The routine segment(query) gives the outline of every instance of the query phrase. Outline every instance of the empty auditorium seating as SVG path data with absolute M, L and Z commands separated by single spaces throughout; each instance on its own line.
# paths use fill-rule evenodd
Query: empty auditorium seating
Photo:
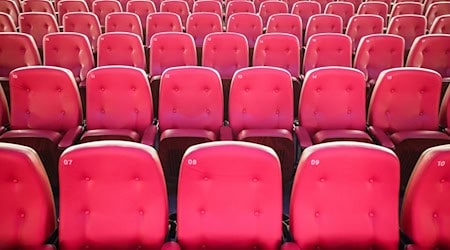
M 50 180 L 53 189 L 56 191 L 58 184 L 57 160 L 61 151 L 73 144 L 80 135 L 82 130 L 82 115 L 80 98 L 77 86 L 71 70 L 50 66 L 29 66 L 16 69 L 11 73 L 9 81 L 11 101 L 11 115 L 10 130 L 0 136 L 0 141 L 20 144 L 30 146 L 38 152 L 43 162 Z
M 428 148 L 433 146 L 450 143 L 450 137 L 439 130 L 439 124 L 438 113 L 441 88 L 441 77 L 437 72 L 426 69 L 406 67 L 407 68 L 396 68 L 383 71 L 378 78 L 371 99 L 368 112 L 368 117 L 369 131 L 377 143 L 394 150 L 399 157 L 401 164 L 401 181 L 402 189 L 404 189 L 415 163 L 423 151 Z
M 255 6 L 256 12 L 257 14 L 259 11 L 260 7 L 263 2 L 268 1 L 270 0 L 254 0 L 253 2 Z M 231 0 L 227 0 L 229 1 Z
M 392 0 L 366 0 L 369 2 L 382 2 L 387 4 L 388 9 L 388 13 L 390 13 L 392 8 Z
M 55 9 L 52 2 L 51 2 L 47 0 L 24 0 L 22 4 L 22 8 L 23 12 L 43 12 L 48 13 L 54 16 L 55 14 Z
M 195 1 L 194 5 L 193 6 L 193 13 L 200 12 L 209 12 L 217 14 L 221 17 L 222 17 L 222 5 L 220 0 L 220 2 L 215 0 L 203 0 L 199 1 Z
M 28 12 L 19 14 L 19 29 L 21 33 L 30 34 L 34 39 L 38 48 L 41 49 L 43 42 L 43 38 L 46 34 L 58 32 L 59 31 L 56 19 L 54 15 L 48 13 L 40 12 Z
M 449 1 L 445 1 L 443 2 L 436 2 L 431 4 L 426 11 L 425 16 L 427 20 L 427 29 L 430 29 L 433 22 L 436 18 L 442 15 L 445 15 L 450 14 L 450 3 Z
M 105 33 L 99 36 L 98 45 L 97 66 L 116 65 L 125 65 L 135 67 L 140 69 L 145 70 L 146 66 L 146 62 L 144 49 L 142 43 L 142 41 L 138 35 L 132 33 L 126 32 L 114 32 L 110 33 Z
M 292 10 L 294 5 L 295 5 L 295 3 L 299 1 L 296 0 L 281 0 L 284 2 L 288 5 L 288 11 L 290 14 Z
M 235 140 L 252 142 L 270 146 L 276 151 L 280 159 L 282 168 L 283 182 L 286 186 L 292 178 L 294 173 L 294 160 L 295 156 L 294 149 L 293 132 L 292 132 L 294 112 L 293 109 L 293 91 L 290 73 L 283 69 L 266 66 L 255 66 L 248 68 L 240 69 L 235 74 L 231 84 L 229 100 L 229 124 L 232 130 L 233 137 Z
M 168 201 L 162 169 L 156 151 L 151 147 L 133 142 L 115 141 L 104 141 L 102 142 L 93 142 L 74 146 L 63 153 L 59 162 L 61 190 L 60 198 L 59 249 L 78 249 L 82 248 L 99 249 L 112 249 L 116 248 L 125 249 L 137 248 L 148 249 L 160 249 L 164 242 L 168 229 Z
M 106 18 L 107 15 L 114 12 L 123 12 L 122 7 L 120 2 L 116 0 L 95 0 L 92 4 L 92 12 L 97 16 L 100 23 L 101 27 L 104 27 Z
M 343 33 L 343 22 L 341 17 L 337 15 L 331 14 L 318 14 L 310 17 L 310 18 L 306 27 L 305 34 L 305 45 L 307 45 L 311 36 L 315 34 L 322 33 Z
M 221 139 L 221 133 L 224 116 L 224 104 L 222 86 L 219 74 L 214 70 L 206 67 L 190 66 L 183 66 L 179 67 L 175 67 L 165 70 L 161 78 L 159 102 L 159 147 L 158 151 L 169 187 L 169 192 L 172 193 L 177 184 L 180 164 L 183 155 L 185 151 L 189 146 L 205 142 L 213 141 Z
M 449 171 L 448 164 L 450 160 L 450 145 L 444 145 L 431 148 L 425 151 L 421 156 L 416 165 L 408 183 L 403 201 L 400 222 L 401 229 L 412 241 L 412 245 L 408 245 L 408 249 L 425 249 L 448 248 L 450 245 L 450 228 L 446 225 L 449 225 L 450 206 L 444 197 L 448 197 L 450 193 L 448 182 Z
M 16 27 L 10 15 L 6 13 L 0 12 L 0 32 L 14 32 L 16 31 Z
M 142 39 L 143 35 L 143 31 L 141 22 L 138 15 L 134 13 L 122 12 L 115 12 L 107 15 L 105 23 L 105 32 L 124 32 L 133 33 L 137 35 Z
M 358 9 L 357 12 L 358 15 L 365 14 L 370 14 L 377 15 L 381 16 L 384 20 L 384 23 L 386 27 L 388 24 L 387 16 L 388 14 L 388 6 L 386 3 L 377 1 L 370 1 L 368 2 L 363 2 Z
M 311 69 L 326 66 L 337 66 L 352 67 L 352 58 L 351 39 L 348 35 L 333 33 L 323 33 L 321 34 L 315 34 L 310 38 L 305 51 L 303 62 L 303 74 L 304 74 Z
M 195 44 L 197 48 L 201 48 L 205 39 L 206 35 L 215 32 L 222 32 L 223 29 L 221 16 L 215 13 L 209 12 L 196 12 L 191 14 L 188 18 L 186 28 L 186 32 L 192 35 L 194 39 Z M 196 3 L 206 2 L 202 0 Z M 214 3 L 218 3 L 217 1 Z
M 244 142 L 211 142 L 189 148 L 181 164 L 178 199 L 177 216 L 177 242 L 166 243 L 165 249 L 200 249 L 204 248 L 217 249 L 280 249 L 282 233 L 281 221 L 282 207 L 280 164 L 274 151 L 268 147 Z
M 145 44 L 150 47 L 150 43 L 153 36 L 154 35 L 161 32 L 182 32 L 183 28 L 182 23 L 180 18 L 177 14 L 168 12 L 158 12 L 154 13 L 150 13 L 147 17 L 146 24 L 146 35 Z
M 426 20 L 424 16 L 418 15 L 400 15 L 394 17 L 391 19 L 386 33 L 398 35 L 404 38 L 405 42 L 405 50 L 408 52 L 412 44 L 416 37 L 424 35 L 426 30 Z
M 319 3 L 315 1 L 297 1 L 294 5 L 291 12 L 293 14 L 300 16 L 302 20 L 303 29 L 306 29 L 309 19 L 312 15 L 320 14 L 321 12 L 321 7 Z M 307 42 L 305 39 L 305 43 Z
M 20 14 L 19 8 L 14 1 L 8 0 L 3 0 L 1 1 L 0 2 L 0 12 L 8 14 L 12 19 L 15 26 L 18 26 L 18 18 L 19 12 Z
M 126 10 L 127 12 L 134 13 L 138 15 L 141 22 L 142 27 L 145 31 L 147 16 L 150 14 L 156 12 L 156 7 L 153 1 L 141 0 L 129 0 L 127 4 Z
M 347 2 L 353 4 L 355 12 L 356 11 L 358 11 L 359 7 L 364 1 L 362 0 L 338 0 L 340 1 Z
M 177 14 L 180 17 L 183 27 L 186 25 L 187 19 L 190 13 L 189 7 L 187 2 L 184 0 L 165 0 L 161 2 L 160 12 L 169 12 Z
M 85 1 L 77 0 L 63 0 L 59 1 L 57 6 L 58 14 L 58 21 L 61 26 L 63 23 L 63 18 L 66 13 L 73 12 L 87 12 L 89 11 L 89 7 L 87 5 Z
M 285 2 L 276 0 L 269 0 L 261 3 L 258 14 L 260 15 L 263 22 L 263 27 L 266 27 L 269 17 L 274 14 L 284 13 L 288 13 L 288 6 Z
M 399 249 L 398 199 L 399 195 L 399 160 L 391 151 L 379 146 L 357 142 L 331 142 L 308 147 L 303 153 L 299 163 L 294 181 L 290 205 L 290 229 L 294 242 L 285 244 L 292 249 L 366 249 L 372 248 L 378 249 Z
M 390 16 L 391 18 L 398 15 L 412 14 L 417 15 L 421 15 L 422 13 L 423 6 L 421 3 L 417 2 L 402 2 L 394 4 Z
M 375 34 L 379 34 L 383 33 L 384 22 L 382 17 L 377 15 L 369 14 L 365 14 L 361 15 L 356 15 L 351 17 L 349 21 L 348 25 L 346 29 L 346 34 L 351 37 L 352 41 L 352 48 L 354 52 L 359 44 L 360 39 L 366 35 Z
M 3 249 L 25 249 L 50 250 L 55 249 L 50 245 L 45 245 L 45 242 L 56 229 L 56 217 L 54 201 L 48 178 L 45 173 L 44 167 L 36 152 L 32 149 L 28 147 L 6 143 L 0 143 L 0 175 L 4 178 L 0 184 L 0 217 L 2 224 L 0 228 L 0 244 Z
M 246 37 L 248 44 L 248 48 L 254 48 L 257 37 L 263 33 L 263 25 L 261 17 L 257 14 L 251 13 L 235 13 L 229 17 L 226 32 L 234 32 L 242 34 Z
M 433 22 L 432 26 L 430 28 L 429 33 L 432 34 L 450 34 L 450 14 L 448 15 L 443 15 L 436 18 L 435 19 Z
M 228 22 L 230 16 L 235 13 L 247 12 L 250 13 L 256 13 L 256 8 L 253 2 L 251 1 L 231 1 L 227 4 L 226 8 L 225 17 L 225 21 Z
M 153 145 L 155 140 L 156 128 L 153 124 L 153 115 L 152 98 L 147 76 L 143 70 L 127 66 L 105 66 L 96 68 L 88 73 L 86 87 L 86 130 L 79 141 L 86 142 L 98 140 L 124 140 L 128 141 L 141 142 L 148 145 Z
M 4 133 L 7 129 L 9 125 L 9 110 L 7 100 L 2 86 L 0 84 L 0 134 Z
M 331 2 L 326 5 L 324 12 L 326 14 L 332 14 L 340 16 L 342 19 L 344 29 L 347 25 L 350 19 L 355 13 L 355 9 L 352 3 L 346 2 Z
M 321 7 L 322 12 L 323 14 L 326 7 L 327 4 L 331 2 L 333 2 L 333 0 L 313 0 L 319 3 Z
M 73 32 L 80 33 L 86 35 L 89 41 L 94 52 L 96 52 L 97 48 L 97 42 L 98 38 L 102 32 L 101 31 L 100 23 L 97 16 L 95 14 L 87 12 L 72 12 L 64 15 L 63 20 L 63 32 Z
M 300 16 L 293 14 L 283 13 L 281 14 L 275 14 L 270 17 L 267 24 L 266 29 L 266 33 L 287 33 L 296 36 L 299 42 L 299 46 L 302 46 L 303 42 L 302 36 L 303 26 L 302 20 Z

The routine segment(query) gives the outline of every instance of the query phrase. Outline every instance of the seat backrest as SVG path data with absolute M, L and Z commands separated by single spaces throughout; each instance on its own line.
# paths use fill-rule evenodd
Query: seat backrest
M 160 12 L 169 12 L 177 14 L 180 17 L 183 27 L 186 25 L 187 19 L 190 14 L 190 12 L 188 4 L 185 0 L 165 0 L 161 2 Z
M 192 35 L 194 39 L 196 47 L 202 47 L 205 37 L 209 34 L 215 32 L 222 32 L 223 29 L 221 16 L 215 13 L 209 12 L 196 12 L 189 15 L 186 27 L 186 32 Z M 198 2 L 204 2 L 203 0 Z M 219 2 L 214 2 L 217 3 Z
M 324 11 L 326 7 L 327 4 L 331 2 L 333 2 L 333 0 L 312 0 L 318 2 L 320 4 L 322 12 L 320 13 L 324 13 Z
M 66 13 L 73 12 L 89 12 L 89 8 L 85 1 L 79 0 L 62 0 L 60 1 L 59 1 L 57 6 L 58 14 L 58 20 L 60 25 L 64 24 L 63 23 L 63 18 Z
M 293 14 L 283 13 L 281 14 L 273 14 L 269 19 L 266 28 L 266 33 L 275 33 L 273 32 L 282 33 L 287 33 L 296 36 L 299 42 L 299 46 L 302 46 L 303 42 L 302 36 L 303 26 L 302 20 L 300 16 Z
M 143 0 L 129 0 L 127 4 L 126 11 L 132 13 L 134 13 L 138 15 L 141 22 L 142 27 L 145 31 L 146 27 L 146 24 L 147 16 L 152 13 L 156 13 L 156 8 L 155 4 L 151 1 Z
M 230 89 L 229 102 L 229 122 L 234 134 L 237 135 L 241 131 L 245 129 L 286 129 L 290 131 L 292 128 L 294 114 L 293 109 L 293 88 L 290 73 L 283 69 L 266 66 L 254 66 L 256 67 L 245 68 L 237 71 L 233 77 Z
M 37 248 L 42 247 L 45 241 L 56 228 L 56 220 L 55 207 L 51 187 L 43 165 L 37 153 L 31 148 L 15 144 L 4 143 L 0 143 L 0 175 L 4 177 L 0 187 L 0 219 L 2 222 L 0 229 L 0 245 L 6 249 L 11 249 L 24 247 Z
M 160 133 L 168 129 L 200 129 L 212 131 L 218 136 L 220 128 L 223 124 L 224 112 L 224 100 L 221 80 L 218 72 L 211 68 L 195 66 L 183 66 L 179 67 L 175 67 L 165 70 L 161 78 L 159 98 L 159 123 Z
M 375 34 L 371 35 L 368 35 L 362 38 L 356 51 L 353 67 L 364 73 L 367 81 L 375 82 L 381 72 L 384 70 L 403 66 L 404 54 L 404 39 L 398 35 L 386 34 Z
M 328 130 L 349 129 L 365 131 L 366 121 L 365 99 L 366 95 L 366 86 L 363 73 L 358 70 L 350 68 L 330 66 L 310 70 L 306 75 L 303 84 L 300 96 L 298 113 L 300 125 L 306 129 L 312 137 L 317 131 L 324 130 Z
M 331 142 L 316 145 L 306 148 L 302 154 L 294 180 L 290 204 L 290 230 L 296 243 L 303 249 L 311 249 L 319 247 L 323 249 L 365 249 L 369 248 L 398 250 L 399 241 L 398 206 L 400 179 L 400 166 L 398 158 L 392 151 L 380 146 L 361 142 Z
M 429 31 L 430 34 L 450 34 L 450 14 L 446 15 L 443 15 L 438 17 L 434 20 L 432 25 Z
M 180 17 L 177 14 L 168 12 L 154 12 L 156 13 L 151 13 L 147 16 L 146 25 L 146 45 L 149 46 L 152 38 L 155 34 L 162 32 L 182 32 L 183 28 Z
M 303 29 L 306 29 L 306 27 L 310 17 L 314 15 L 322 13 L 321 12 L 321 7 L 319 3 L 315 1 L 297 1 L 294 5 L 292 9 L 291 13 L 296 15 L 301 16 Z
M 74 76 L 70 70 L 62 68 L 50 66 L 30 66 L 17 69 L 11 72 L 9 81 L 10 87 L 11 109 L 11 129 L 28 129 L 49 130 L 64 133 L 70 129 L 77 127 L 82 124 L 82 113 L 80 96 Z
M 99 38 L 98 43 L 97 66 L 116 65 L 123 65 L 135 67 L 144 70 L 146 69 L 146 62 L 144 49 L 142 43 L 142 41 L 138 35 L 132 33 L 126 32 L 113 32 L 101 34 Z
M 410 130 L 438 130 L 438 113 L 441 88 L 441 77 L 437 72 L 427 69 L 404 67 L 390 69 L 383 71 L 379 76 L 375 85 L 369 105 L 368 116 L 368 124 L 375 127 L 379 128 L 387 133 Z
M 450 171 L 447 164 L 450 162 L 450 149 L 449 145 L 443 145 L 428 149 L 422 154 L 414 168 L 408 183 L 403 200 L 402 210 L 400 220 L 400 225 L 403 232 L 413 241 L 417 248 L 426 249 L 447 248 L 450 244 L 450 228 L 444 225 L 449 225 L 450 204 L 442 197 L 448 197 L 450 193 L 449 185 L 446 185 Z
M 106 21 L 106 17 L 109 13 L 118 12 L 123 12 L 121 3 L 117 0 L 95 0 L 92 4 L 92 12 L 97 16 L 101 26 L 104 26 Z
M 436 2 L 431 4 L 426 11 L 425 16 L 427 19 L 427 29 L 430 29 L 433 22 L 436 18 L 442 15 L 445 15 L 450 14 L 450 2 L 446 1 L 442 2 Z
M 416 38 L 412 46 L 406 62 L 406 66 L 411 67 L 418 67 L 431 69 L 436 71 L 441 74 L 442 77 L 450 77 L 450 34 L 428 34 Z
M 366 0 L 369 2 L 382 2 L 387 4 L 388 10 L 388 12 L 389 14 L 392 8 L 392 0 Z
M 16 31 L 16 27 L 11 16 L 10 15 L 6 13 L 0 12 L 0 32 L 14 32 Z
M 290 73 L 292 77 L 297 78 L 300 76 L 300 64 L 301 60 L 300 55 L 301 46 L 297 38 L 293 35 L 285 33 L 266 33 L 258 37 L 253 54 L 253 66 L 272 66 L 286 69 Z
M 43 37 L 47 34 L 52 33 L 59 32 L 57 22 L 55 16 L 51 14 L 42 12 L 27 12 L 19 14 L 19 29 L 21 33 L 30 34 L 34 39 L 38 48 L 42 48 L 43 42 Z
M 260 8 L 261 4 L 266 1 L 270 1 L 268 0 L 253 0 L 253 2 L 255 6 L 256 13 L 258 13 Z
M 311 36 L 315 34 L 324 33 L 336 33 L 343 34 L 343 22 L 341 17 L 337 15 L 331 14 L 318 14 L 310 17 L 310 18 L 306 27 L 305 34 L 305 44 L 307 45 Z
M 190 34 L 179 32 L 164 32 L 162 33 L 158 33 L 152 36 L 150 43 L 149 70 L 149 75 L 152 76 L 162 75 L 163 71 L 168 68 L 176 66 L 193 66 L 197 65 L 197 55 L 194 40 Z
M 256 41 L 257 37 L 263 33 L 263 25 L 261 17 L 257 14 L 253 13 L 246 13 L 242 12 L 236 13 L 231 15 L 228 20 L 226 32 L 234 32 L 242 34 L 246 37 L 248 44 L 248 48 L 254 48 Z
M 358 10 L 360 5 L 362 4 L 363 0 L 340 0 L 338 1 L 347 2 L 353 4 L 355 12 L 356 11 Z
M 288 6 L 286 2 L 275 0 L 269 0 L 261 3 L 258 14 L 262 17 L 263 25 L 265 28 L 270 17 L 274 14 L 284 13 L 288 13 Z
M 96 52 L 97 48 L 97 42 L 98 38 L 102 32 L 101 33 L 100 23 L 98 17 L 94 13 L 86 12 L 71 12 L 64 15 L 63 20 L 63 32 L 73 32 L 80 33 L 86 35 L 89 41 L 94 52 Z
M 323 33 L 311 36 L 305 50 L 303 68 L 303 72 L 304 74 L 311 69 L 326 66 L 335 66 L 352 67 L 352 59 L 351 38 L 347 35 L 335 33 Z
M 49 66 L 54 66 L 70 69 L 74 75 L 77 82 L 85 80 L 87 74 L 94 66 L 94 59 L 90 44 L 86 36 L 82 34 L 71 32 L 62 32 L 58 33 L 51 33 L 44 36 L 43 53 L 43 57 L 44 65 Z
M 388 6 L 386 3 L 382 2 L 372 1 L 368 1 L 370 2 L 363 2 L 358 9 L 357 12 L 358 15 L 365 14 L 369 14 L 378 15 L 382 17 L 384 21 L 384 25 L 387 26 L 388 24 L 387 16 L 388 14 Z
M 417 37 L 425 34 L 426 30 L 426 20 L 424 16 L 420 15 L 401 15 L 391 18 L 386 34 L 393 34 L 398 35 L 404 38 L 405 42 L 405 49 L 408 51 L 411 47 L 414 41 Z
M 62 154 L 59 163 L 60 193 L 60 212 L 59 245 L 61 249 L 88 248 L 100 249 L 129 248 L 130 246 L 147 249 L 160 249 L 164 242 L 168 226 L 168 202 L 166 186 L 161 165 L 156 150 L 149 146 L 137 143 L 124 141 L 98 141 L 81 144 L 71 147 Z
M 178 193 L 177 216 L 178 227 L 177 236 L 179 244 L 185 249 L 201 249 L 203 245 L 213 249 L 250 249 L 254 248 L 271 249 L 280 249 L 282 229 L 280 224 L 282 211 L 282 189 L 280 164 L 276 153 L 269 147 L 247 142 L 228 142 L 224 141 L 205 143 L 190 147 L 186 152 L 181 163 Z
M 242 0 L 240 1 L 231 1 L 227 4 L 226 8 L 225 17 L 225 21 L 228 22 L 230 16 L 235 13 L 243 13 L 241 12 L 248 13 L 256 13 L 256 8 L 253 2 L 252 1 L 248 1 Z
M 232 32 L 218 32 L 216 33 L 212 33 L 206 36 L 203 46 L 202 61 L 202 66 L 211 67 L 218 71 L 222 79 L 231 79 L 236 71 L 239 69 L 244 68 L 249 66 L 249 52 L 247 42 L 247 40 L 244 35 Z
M 24 0 L 22 4 L 22 12 L 43 12 L 51 14 L 51 15 L 55 15 L 55 9 L 53 3 L 47 0 Z
M 111 32 L 125 32 L 132 33 L 138 35 L 142 40 L 143 35 L 143 31 L 141 22 L 138 15 L 134 13 L 122 12 L 109 13 L 106 17 L 105 30 L 106 33 Z
M 220 16 L 222 16 L 222 6 L 221 2 L 214 0 L 202 0 L 200 1 L 196 1 L 194 4 L 193 9 L 193 13 L 200 12 L 209 12 L 217 14 Z
M 324 12 L 326 14 L 332 14 L 337 15 L 341 17 L 343 22 L 343 27 L 347 27 L 347 25 L 350 19 L 355 13 L 355 8 L 352 3 L 346 2 L 331 2 L 326 5 Z
M 359 42 L 361 38 L 367 35 L 374 34 L 379 34 L 383 33 L 384 22 L 382 17 L 377 15 L 369 14 L 365 14 L 361 15 L 356 15 L 351 17 L 347 26 L 346 34 L 351 37 L 352 41 L 352 46 L 354 52 L 358 46 Z
M 417 15 L 422 15 L 423 10 L 422 12 L 423 7 L 422 3 L 416 2 L 402 2 L 394 4 L 390 16 L 391 18 L 398 15 L 412 14 Z
M 137 132 L 142 136 L 145 129 L 151 125 L 153 120 L 152 96 L 147 77 L 144 71 L 140 69 L 127 66 L 105 66 L 98 67 L 90 71 L 87 78 L 86 91 L 86 124 L 88 130 L 97 129 L 129 129 Z
M 8 0 L 4 0 L 0 1 L 0 12 L 8 14 L 12 19 L 15 26 L 18 26 L 18 16 L 20 12 L 18 7 L 14 1 Z
M 35 41 L 31 35 L 18 32 L 0 32 L 0 77 L 8 78 L 9 74 L 13 69 L 25 66 L 41 65 L 41 61 Z

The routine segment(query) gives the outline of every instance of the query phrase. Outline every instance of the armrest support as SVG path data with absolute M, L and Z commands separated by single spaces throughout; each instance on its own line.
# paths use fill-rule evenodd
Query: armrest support
M 65 133 L 63 137 L 60 141 L 58 145 L 59 149 L 62 150 L 74 144 L 75 141 L 79 140 L 79 139 L 81 135 L 84 130 L 84 127 L 80 125 L 76 127 L 71 129 Z
M 297 137 L 298 142 L 301 148 L 306 148 L 312 145 L 312 142 L 310 137 L 306 129 L 300 126 L 294 126 L 294 131 Z
M 374 138 L 376 142 L 377 142 L 381 145 L 390 149 L 395 149 L 395 145 L 389 136 L 385 134 L 382 130 L 372 126 L 369 126 L 368 129 L 369 134 Z
M 220 129 L 220 140 L 223 141 L 229 141 L 233 140 L 233 135 L 231 127 L 226 125 L 222 125 Z
M 7 131 L 7 127 L 3 126 L 0 126 L 0 134 L 1 134 Z
M 157 81 L 161 79 L 161 75 L 157 75 L 149 77 L 150 78 L 149 81 L 150 83 L 154 81 Z
M 141 139 L 141 143 L 151 146 L 154 146 L 155 144 L 155 140 L 157 133 L 158 130 L 156 125 L 150 125 L 150 126 L 146 128 Z
M 296 243 L 292 242 L 288 242 L 284 243 L 281 247 L 281 250 L 300 250 L 300 248 Z
M 176 242 L 170 241 L 172 242 L 167 242 L 163 245 L 161 249 L 164 250 L 181 250 L 181 249 L 180 245 Z

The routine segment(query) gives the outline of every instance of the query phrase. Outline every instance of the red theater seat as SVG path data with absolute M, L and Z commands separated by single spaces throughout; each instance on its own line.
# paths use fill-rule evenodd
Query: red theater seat
M 102 142 L 93 142 L 74 146 L 64 152 L 59 162 L 61 188 L 60 193 L 60 211 L 59 248 L 64 250 L 85 248 L 94 249 L 160 249 L 164 242 L 168 229 L 168 201 L 162 169 L 156 152 L 152 147 L 133 142 L 115 141 L 104 141 Z
M 271 16 L 275 14 L 284 13 L 288 13 L 288 6 L 285 2 L 276 0 L 269 0 L 261 3 L 258 14 L 260 15 L 263 22 L 263 27 L 266 27 L 268 21 Z
M 425 16 L 427 20 L 427 29 L 430 29 L 432 24 L 436 18 L 442 15 L 445 15 L 450 14 L 450 2 L 448 1 L 444 1 L 442 2 L 436 2 L 431 4 L 426 10 Z
M 106 16 L 111 13 L 118 12 L 122 12 L 122 6 L 120 2 L 116 0 L 95 0 L 92 4 L 92 12 L 97 16 L 100 23 L 101 27 L 104 27 L 105 25 L 106 20 Z
M 233 1 L 229 2 L 226 6 L 225 19 L 226 22 L 228 22 L 230 16 L 235 13 L 243 13 L 241 12 L 248 13 L 256 13 L 256 8 L 253 2 L 251 1 L 247 1 L 243 0 L 245 1 Z
M 295 14 L 281 13 L 283 14 L 274 14 L 269 18 L 266 29 L 266 33 L 284 33 L 291 34 L 297 37 L 299 44 L 300 49 L 303 44 L 303 36 L 302 38 L 303 25 L 301 17 Z
M 110 33 L 105 33 L 99 36 L 98 45 L 97 66 L 116 65 L 123 65 L 130 66 L 144 70 L 145 70 L 146 66 L 146 62 L 144 49 L 141 38 L 137 35 L 133 33 L 125 32 L 114 32 Z
M 422 12 L 423 7 L 422 3 L 416 2 L 402 2 L 394 4 L 391 12 L 390 17 L 391 18 L 398 15 L 404 15 L 409 14 L 418 15 L 422 15 L 423 10 Z
M 105 33 L 114 32 L 126 32 L 136 34 L 142 40 L 143 36 L 143 31 L 141 22 L 138 15 L 134 13 L 122 12 L 116 12 L 107 14 L 105 24 Z
M 183 27 L 185 27 L 187 20 L 187 19 L 190 14 L 190 9 L 187 2 L 184 0 L 165 0 L 161 2 L 160 12 L 168 12 L 177 14 L 180 17 Z
M 436 18 L 435 19 L 429 31 L 430 34 L 450 34 L 450 14 L 448 15 L 443 15 Z
M 30 34 L 34 39 L 38 48 L 42 50 L 43 42 L 43 38 L 46 34 L 59 32 L 59 30 L 55 16 L 51 14 L 42 12 L 27 12 L 19 14 L 19 31 L 22 33 Z
M 94 52 L 98 51 L 97 50 L 97 42 L 98 38 L 102 32 L 101 33 L 100 23 L 98 17 L 94 13 L 84 12 L 72 12 L 64 15 L 63 20 L 63 32 L 74 32 L 86 35 L 89 41 Z
M 398 35 L 404 38 L 405 42 L 405 50 L 407 53 L 410 49 L 416 37 L 424 35 L 426 31 L 426 20 L 424 16 L 420 15 L 400 15 L 392 18 L 387 29 L 387 34 L 393 34 Z
M 18 16 L 20 12 L 19 7 L 14 1 L 8 0 L 3 0 L 1 1 L 0 2 L 0 12 L 8 14 L 12 18 L 13 22 L 16 27 L 18 26 Z
M 48 13 L 54 16 L 55 14 L 55 9 L 53 3 L 47 0 L 24 0 L 22 4 L 22 12 L 43 12 Z
M 347 26 L 346 30 L 346 34 L 351 37 L 352 41 L 352 48 L 354 53 L 359 44 L 361 39 L 365 36 L 373 34 L 382 34 L 383 32 L 384 23 L 383 18 L 377 15 L 367 14 L 362 15 L 356 15 L 351 17 Z
M 131 0 L 127 2 L 126 10 L 127 12 L 134 13 L 138 15 L 143 29 L 145 30 L 146 28 L 146 24 L 147 16 L 152 13 L 156 13 L 156 8 L 155 4 L 151 1 L 145 0 Z
M 388 14 L 388 6 L 386 3 L 378 1 L 370 1 L 368 2 L 363 2 L 357 10 L 357 15 L 366 14 L 370 14 L 377 15 L 382 17 L 384 21 L 384 25 L 387 26 L 388 24 L 387 16 Z
M 6 13 L 0 12 L 0 32 L 14 32 L 16 31 L 16 27 L 11 16 L 10 15 Z
M 250 48 L 254 48 L 257 37 L 263 33 L 263 25 L 261 17 L 258 14 L 246 12 L 240 12 L 231 15 L 228 20 L 226 32 L 234 32 L 242 34 L 247 38 L 248 46 Z
M 340 16 L 342 19 L 344 29 L 346 28 L 348 23 L 350 19 L 355 13 L 355 8 L 353 4 L 348 2 L 331 2 L 326 5 L 324 12 L 326 14 L 332 14 Z
M 322 13 L 321 12 L 321 7 L 319 3 L 315 1 L 297 1 L 294 5 L 291 12 L 293 14 L 300 16 L 302 20 L 303 29 L 306 29 L 306 27 L 309 21 L 309 18 L 314 15 Z M 304 42 L 307 43 L 306 39 Z
M 309 39 L 312 35 L 322 33 L 339 33 L 339 34 L 343 33 L 343 22 L 341 17 L 337 15 L 331 14 L 318 14 L 310 17 L 305 31 L 305 44 L 308 45 Z
M 58 2 L 57 8 L 58 12 L 58 21 L 61 26 L 63 23 L 63 18 L 66 13 L 75 12 L 89 12 L 89 8 L 85 1 L 81 0 L 63 0 Z
M 196 12 L 191 14 L 188 18 L 186 28 L 186 32 L 192 35 L 194 39 L 196 47 L 201 49 L 206 36 L 211 33 L 218 32 L 223 32 L 222 20 L 221 16 L 217 14 L 209 12 Z M 203 0 L 201 1 L 195 3 L 206 2 Z M 219 2 L 214 1 L 215 4 Z
M 220 2 L 215 0 L 202 0 L 200 1 L 195 1 L 194 5 L 193 6 L 193 13 L 202 12 L 207 12 L 214 13 L 222 17 L 222 4 L 220 0 Z
M 147 17 L 146 24 L 146 37 L 145 42 L 146 46 L 150 46 L 153 35 L 163 32 L 182 32 L 183 30 L 182 23 L 180 18 L 177 14 L 168 12 L 158 12 L 154 13 L 150 13 Z

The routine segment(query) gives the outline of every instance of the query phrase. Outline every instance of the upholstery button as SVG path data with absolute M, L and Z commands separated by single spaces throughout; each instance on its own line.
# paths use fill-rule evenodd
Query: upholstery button
M 445 183 L 447 181 L 445 179 L 441 179 L 441 183 Z
M 62 89 L 61 88 L 57 88 L 58 93 L 59 92 L 62 92 Z
M 395 89 L 391 89 L 391 93 L 395 93 Z
M 208 114 L 212 113 L 211 112 L 210 109 L 206 109 L 205 113 L 206 112 Z
M 202 249 L 206 249 L 206 245 L 202 245 L 201 247 Z
M 173 108 L 172 111 L 174 113 L 176 113 L 177 112 L 176 108 Z
M 209 180 L 207 176 L 206 175 L 203 179 L 204 181 L 208 181 Z
M 105 91 L 105 88 L 103 87 L 101 87 L 101 91 Z
M 374 181 L 373 177 L 372 179 L 371 177 L 369 180 L 370 183 L 373 183 Z
M 436 218 L 438 217 L 438 214 L 437 213 L 433 213 L 433 217 Z
M 259 181 L 258 178 L 253 178 L 252 181 L 254 182 L 258 182 Z
M 141 179 L 139 177 L 135 177 L 135 181 L 140 181 Z
M 61 113 L 63 116 L 67 113 L 65 111 L 61 111 Z
M 85 215 L 89 215 L 90 213 L 90 211 L 88 210 L 86 210 L 84 211 Z
M 420 94 L 424 94 L 424 90 L 420 90 Z
M 320 178 L 320 182 L 325 182 L 325 178 Z
M 242 113 L 246 113 L 247 112 L 245 108 L 242 110 Z
M 138 249 L 142 249 L 142 247 L 143 246 L 139 245 L 135 248 Z
M 133 86 L 131 89 L 133 90 L 131 91 L 136 91 L 136 87 Z
M 258 217 L 260 214 L 260 212 L 258 211 L 254 211 L 254 216 Z
M 201 209 L 203 210 L 200 210 L 200 214 L 204 215 L 205 214 L 205 210 Z
M 315 217 L 319 217 L 320 215 L 320 213 L 319 212 L 315 212 Z
M 321 88 L 316 88 L 316 92 L 321 92 Z
M 26 91 L 29 92 L 31 91 L 30 88 L 26 88 Z
M 18 183 L 18 179 L 13 179 L 12 182 L 14 183 Z
M 25 216 L 25 214 L 24 213 L 20 213 L 19 217 L 20 215 L 20 218 L 24 218 Z
M 139 113 L 139 110 L 137 109 L 135 109 L 135 113 Z
M 275 89 L 274 90 L 275 93 L 279 93 L 279 89 L 277 88 Z
M 369 212 L 368 216 L 369 214 L 369 217 L 374 217 L 374 213 L 373 212 Z
M 245 92 L 249 92 L 249 88 L 245 88 Z
M 316 250 L 320 250 L 322 248 L 320 246 L 316 246 L 315 248 Z
M 30 111 L 28 110 L 25 112 L 28 116 L 30 113 Z
M 144 211 L 143 210 L 139 210 L 139 215 L 144 215 Z
M 419 116 L 423 116 L 424 114 L 425 113 L 421 112 L 420 111 Z
M 101 113 L 105 113 L 105 110 L 103 109 L 100 110 Z
M 89 245 L 85 245 L 84 249 L 85 247 L 85 249 L 89 249 Z
M 88 181 L 86 182 L 90 181 L 90 177 L 85 177 L 85 181 Z

